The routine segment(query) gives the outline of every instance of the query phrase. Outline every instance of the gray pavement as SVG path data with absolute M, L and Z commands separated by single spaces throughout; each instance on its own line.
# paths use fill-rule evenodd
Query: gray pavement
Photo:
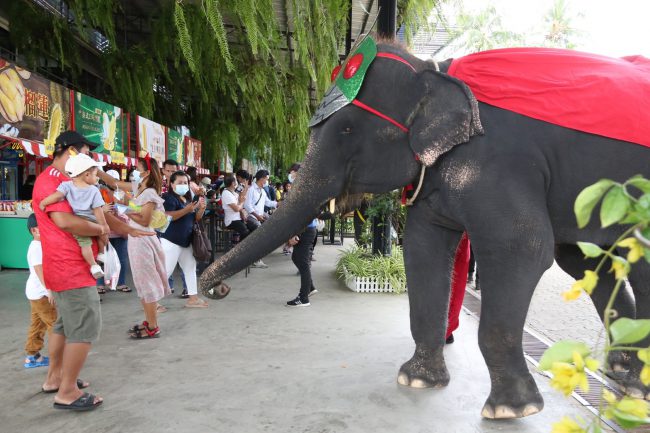
M 584 294 L 576 300 L 571 302 L 565 302 L 562 298 L 561 293 L 569 289 L 575 281 L 555 264 L 544 273 L 535 291 L 527 317 L 527 326 L 538 334 L 551 341 L 557 341 L 563 339 L 569 339 L 582 341 L 593 347 L 598 343 L 602 346 L 604 335 L 604 328 L 590 299 Z
M 126 337 L 126 329 L 143 318 L 135 293 L 108 293 L 102 306 L 104 325 L 101 341 L 94 345 L 81 377 L 93 383 L 90 390 L 106 398 L 103 406 L 92 413 L 76 414 L 51 409 L 52 397 L 38 392 L 44 377 L 44 369 L 25 370 L 21 364 L 29 308 L 23 294 L 26 271 L 3 271 L 0 275 L 0 361 L 4 367 L 0 372 L 0 432 L 172 432 L 177 433 L 230 432 L 421 432 L 549 432 L 551 423 L 566 415 L 590 416 L 581 405 L 551 389 L 545 376 L 533 373 L 547 404 L 542 414 L 514 421 L 490 421 L 480 418 L 480 409 L 489 392 L 489 377 L 476 343 L 477 321 L 463 312 L 455 343 L 444 349 L 452 380 L 447 388 L 418 390 L 399 386 L 395 380 L 400 365 L 412 355 L 414 345 L 410 337 L 407 299 L 406 295 L 352 293 L 333 276 L 338 247 L 318 245 L 313 269 L 318 292 L 309 308 L 291 309 L 283 304 L 297 294 L 299 280 L 289 258 L 276 251 L 264 259 L 270 269 L 254 269 L 247 279 L 242 272 L 229 280 L 234 291 L 224 300 L 211 302 L 207 310 L 185 310 L 181 298 L 167 298 L 163 303 L 170 309 L 160 317 L 161 339 L 135 342 Z M 545 299 L 536 299 L 530 325 L 546 326 L 545 317 L 556 314 L 544 307 Z

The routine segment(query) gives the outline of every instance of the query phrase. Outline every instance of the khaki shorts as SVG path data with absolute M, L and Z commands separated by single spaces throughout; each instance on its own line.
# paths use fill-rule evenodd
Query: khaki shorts
M 91 237 L 83 236 L 73 235 L 80 247 L 91 247 L 92 245 L 92 239 Z
M 52 328 L 53 332 L 65 336 L 68 343 L 91 343 L 96 341 L 99 337 L 101 329 L 101 312 L 99 295 L 95 286 L 89 286 L 76 289 L 67 290 L 53 293 L 58 313 L 58 317 Z

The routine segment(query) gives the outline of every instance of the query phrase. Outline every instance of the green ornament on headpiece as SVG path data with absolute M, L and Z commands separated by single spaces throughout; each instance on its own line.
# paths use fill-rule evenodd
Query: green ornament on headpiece
M 366 36 L 357 45 L 351 52 L 341 67 L 337 67 L 333 74 L 333 83 L 326 93 L 320 105 L 309 123 L 310 127 L 315 125 L 323 121 L 334 113 L 350 103 L 355 99 L 361 88 L 367 71 L 370 65 L 377 56 L 377 46 L 372 37 Z

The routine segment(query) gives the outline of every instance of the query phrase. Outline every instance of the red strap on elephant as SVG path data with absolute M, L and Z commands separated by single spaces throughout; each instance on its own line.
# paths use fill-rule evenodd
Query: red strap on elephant
M 357 99 L 353 99 L 352 104 L 369 112 L 391 123 L 397 127 L 404 132 L 408 133 L 408 128 L 394 119 L 387 115 L 363 103 Z M 391 59 L 407 65 L 414 73 L 416 70 L 408 61 L 403 58 L 391 53 L 382 52 L 378 52 L 376 57 Z
M 406 65 L 414 72 L 416 72 L 416 70 L 408 61 L 403 58 L 391 53 L 382 52 L 378 52 L 376 56 L 377 57 L 386 58 L 398 61 Z
M 373 108 L 368 106 L 357 99 L 352 101 L 352 104 L 369 112 L 391 123 L 396 126 L 404 132 L 409 132 L 408 128 L 403 125 L 392 118 L 384 114 Z

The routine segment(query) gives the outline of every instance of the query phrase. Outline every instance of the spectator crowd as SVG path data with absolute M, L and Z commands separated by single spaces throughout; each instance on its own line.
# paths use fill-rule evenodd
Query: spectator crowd
M 143 310 L 144 319 L 127 330 L 129 337 L 135 341 L 161 337 L 158 315 L 167 311 L 161 301 L 175 291 L 173 273 L 179 266 L 183 290 L 179 296 L 187 300 L 184 307 L 206 309 L 209 304 L 198 295 L 197 270 L 203 266 L 193 248 L 193 238 L 206 215 L 223 221 L 221 229 L 232 233 L 234 243 L 243 240 L 272 217 L 273 212 L 285 200 L 298 173 L 299 165 L 291 166 L 288 182 L 271 184 L 268 170 L 259 170 L 253 175 L 244 170 L 221 176 L 199 178 L 193 166 L 182 172 L 174 159 L 159 162 L 145 154 L 122 181 L 119 171 L 101 169 L 105 164 L 92 159 L 88 153 L 97 146 L 76 132 L 66 130 L 56 140 L 52 164 L 35 179 L 32 194 L 35 213 L 29 217 L 27 227 L 33 238 L 27 254 L 30 274 L 26 286 L 26 295 L 30 303 L 31 317 L 25 348 L 24 368 L 49 367 L 41 392 L 54 394 L 54 408 L 80 411 L 91 410 L 102 404 L 102 398 L 84 391 L 90 384 L 78 378 L 93 343 L 97 341 L 102 325 L 100 304 L 102 295 L 111 290 L 123 293 L 131 292 L 127 279 L 129 268 L 133 284 Z M 309 306 L 309 297 L 317 292 L 311 278 L 310 268 L 315 242 L 317 221 L 313 220 L 308 227 L 288 240 L 283 251 L 291 256 L 301 278 L 300 295 L 285 304 L 291 307 Z M 251 266 L 262 269 L 269 268 L 261 259 Z M 48 357 L 42 353 L 46 334 L 48 338 Z

